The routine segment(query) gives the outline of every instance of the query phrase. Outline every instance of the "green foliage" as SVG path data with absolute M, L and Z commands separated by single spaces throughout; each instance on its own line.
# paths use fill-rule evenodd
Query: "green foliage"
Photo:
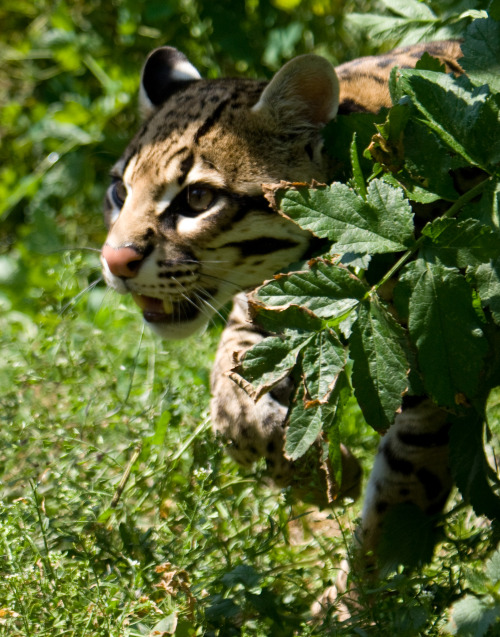
M 498 249 L 500 238 L 497 197 L 500 185 L 500 97 L 497 91 L 495 69 L 499 68 L 496 42 L 500 41 L 500 25 L 481 14 L 465 32 L 464 51 L 474 52 L 473 62 L 464 57 L 464 67 L 473 69 L 473 78 L 449 76 L 427 56 L 417 68 L 394 70 L 390 86 L 395 105 L 382 123 L 372 120 L 378 131 L 364 155 L 374 160 L 367 186 L 357 150 L 356 132 L 350 147 L 352 178 L 349 184 L 334 183 L 330 186 L 281 188 L 274 197 L 282 215 L 331 243 L 328 259 L 311 260 L 302 271 L 279 276 L 257 290 L 252 303 L 258 316 L 265 306 L 263 325 L 270 326 L 269 312 L 275 312 L 274 330 L 285 329 L 283 338 L 272 337 L 248 352 L 238 372 L 256 384 L 261 383 L 255 369 L 249 375 L 246 362 L 253 360 L 254 350 L 267 351 L 267 376 L 274 375 L 273 350 L 276 346 L 298 388 L 290 413 L 286 450 L 294 460 L 306 451 L 321 431 L 321 421 L 330 434 L 340 421 L 326 415 L 319 396 L 310 397 L 311 384 L 305 362 L 325 360 L 324 342 L 335 343 L 335 353 L 328 353 L 332 367 L 321 364 L 323 396 L 327 396 L 329 413 L 334 414 L 341 395 L 335 392 L 335 385 L 348 374 L 357 400 L 369 425 L 381 432 L 389 427 L 404 395 L 426 393 L 456 417 L 451 443 L 452 465 L 458 487 L 478 514 L 487 514 L 497 525 L 500 520 L 500 497 L 490 483 L 491 475 L 482 447 L 485 401 L 490 391 L 500 383 L 500 366 L 496 352 L 499 335 L 498 310 Z M 289 317 L 301 309 L 309 315 L 308 324 L 296 327 L 292 341 L 286 337 Z M 403 324 L 394 319 L 390 305 L 383 300 L 395 285 L 395 305 Z M 430 9 L 421 4 L 421 19 L 427 19 Z M 366 119 L 360 133 L 365 136 Z
M 412 241 L 412 215 L 410 207 L 400 191 L 379 180 L 374 180 L 369 184 L 365 198 L 361 196 L 344 184 L 335 183 L 328 187 L 315 190 L 288 191 L 280 202 L 287 217 L 299 224 L 303 228 L 309 230 L 319 237 L 330 239 L 334 244 L 333 250 L 339 253 L 374 254 L 404 250 Z
M 498 591 L 500 579 L 500 552 L 497 550 L 488 561 L 485 566 L 484 572 L 480 573 L 475 572 L 468 575 L 468 582 L 471 592 L 453 606 L 451 617 L 451 621 L 447 628 L 452 635 L 458 635 L 462 637 L 482 637 L 489 634 L 488 630 L 495 624 L 500 614 L 500 601 L 498 595 Z
M 239 473 L 211 435 L 207 417 L 209 368 L 221 326 L 185 343 L 160 343 L 143 330 L 132 304 L 107 292 L 100 282 L 98 252 L 105 232 L 100 213 L 109 170 L 137 127 L 136 96 L 141 66 L 148 51 L 167 42 L 183 50 L 205 76 L 231 75 L 268 76 L 294 54 L 316 51 L 337 62 L 374 52 L 375 30 L 367 38 L 348 15 L 370 16 L 370 1 L 358 0 L 344 3 L 321 0 L 257 0 L 208 2 L 189 0 L 4 1 L 0 7 L 0 346 L 0 636 L 131 636 L 159 634 L 260 637 L 288 635 L 362 634 L 366 625 L 396 635 L 494 634 L 498 602 L 498 574 L 484 563 L 493 552 L 491 531 L 458 506 L 448 517 L 446 551 L 418 578 L 400 572 L 380 585 L 377 607 L 363 606 L 347 626 L 332 616 L 316 625 L 309 622 L 309 605 L 335 577 L 346 543 L 336 526 L 349 536 L 358 510 L 317 524 L 309 510 L 288 504 L 288 495 L 271 492 L 260 479 L 262 468 Z M 378 172 L 376 185 L 364 184 L 372 169 L 371 158 L 357 152 L 367 147 L 375 131 L 372 116 L 339 117 L 325 133 L 341 179 L 353 176 L 357 193 L 343 195 L 347 209 L 368 214 L 371 223 L 348 229 L 345 216 L 337 221 L 347 248 L 362 230 L 365 244 L 378 247 L 377 256 L 350 254 L 339 264 L 335 252 L 313 262 L 307 272 L 284 274 L 259 291 L 261 317 L 268 329 L 280 329 L 285 320 L 286 348 L 271 351 L 277 367 L 268 366 L 267 352 L 255 357 L 254 378 L 264 371 L 268 385 L 289 371 L 304 379 L 297 398 L 287 449 L 295 458 L 302 454 L 321 426 L 328 434 L 332 464 L 337 465 L 340 436 L 371 462 L 376 445 L 350 394 L 351 361 L 345 368 L 347 339 L 357 339 L 360 352 L 353 364 L 352 377 L 376 374 L 370 398 L 394 376 L 402 385 L 404 363 L 413 365 L 413 353 L 384 305 L 370 290 L 380 280 L 395 243 L 415 253 L 438 250 L 444 267 L 466 280 L 482 334 L 477 341 L 492 343 L 492 327 L 500 323 L 500 264 L 495 249 L 499 223 L 496 176 L 461 200 L 449 217 L 429 225 L 420 239 L 420 222 L 413 240 L 407 204 L 398 187 L 412 200 L 458 199 L 449 171 L 467 163 L 463 156 L 450 153 L 438 130 L 447 126 L 427 104 L 424 87 L 406 80 L 424 105 L 422 111 L 407 102 L 376 119 L 386 144 L 379 151 L 380 166 L 399 164 L 399 172 Z M 489 83 L 489 93 L 463 85 L 473 127 L 496 127 L 498 79 L 486 67 L 498 64 L 497 23 L 476 19 L 468 30 L 466 67 L 473 86 Z M 415 38 L 421 31 L 434 35 L 461 33 L 470 16 L 453 17 L 472 6 L 443 3 L 384 3 L 397 21 L 378 20 L 381 41 Z M 496 506 L 478 425 L 464 435 L 464 421 L 457 420 L 453 463 L 456 480 L 484 514 Z M 493 170 L 498 151 L 491 134 L 483 149 L 462 129 L 450 134 L 478 164 Z M 384 353 L 389 337 L 398 343 L 392 368 L 373 367 L 372 352 Z M 378 212 L 379 202 L 397 217 L 401 233 L 393 233 Z M 408 311 L 411 295 L 401 276 L 399 304 Z M 381 418 L 395 397 L 389 386 L 375 417 Z M 498 397 L 489 403 L 489 424 L 499 423 Z M 481 359 L 481 345 L 473 360 L 492 370 L 492 349 Z M 420 378 L 410 376 L 405 383 L 417 388 Z M 451 628 L 445 627 L 452 604 Z M 326 539 L 324 526 L 336 533 Z M 467 471 L 472 456 L 475 472 Z
M 471 16 L 485 16 L 481 12 L 482 2 L 467 1 L 453 2 L 441 1 L 424 3 L 417 0 L 382 0 L 381 5 L 385 10 L 382 15 L 377 15 L 372 12 L 367 14 L 354 12 L 349 16 L 349 20 L 357 27 L 370 33 L 370 37 L 378 44 L 390 45 L 399 44 L 411 44 L 417 41 L 427 39 L 432 40 L 456 38 L 461 36 L 465 25 Z

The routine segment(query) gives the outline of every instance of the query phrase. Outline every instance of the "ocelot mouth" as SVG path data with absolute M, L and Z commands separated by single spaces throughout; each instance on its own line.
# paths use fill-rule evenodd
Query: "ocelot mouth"
M 188 300 L 172 301 L 169 299 L 160 299 L 135 293 L 132 293 L 132 298 L 142 311 L 145 321 L 149 323 L 179 323 L 192 320 L 198 316 L 200 309 L 195 303 Z

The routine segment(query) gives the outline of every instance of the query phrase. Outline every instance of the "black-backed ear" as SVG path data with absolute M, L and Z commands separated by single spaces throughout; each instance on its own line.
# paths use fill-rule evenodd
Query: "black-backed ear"
M 139 101 L 141 115 L 145 118 L 151 115 L 173 94 L 188 83 L 200 79 L 200 74 L 183 53 L 172 47 L 165 46 L 154 50 L 149 54 L 142 71 Z
M 320 127 L 335 117 L 338 109 L 339 99 L 339 84 L 337 76 L 333 67 L 326 59 L 316 55 L 308 54 L 293 59 L 283 66 L 276 74 L 264 90 L 258 102 L 253 108 L 254 112 L 272 117 L 276 125 L 285 129 L 297 130 Z

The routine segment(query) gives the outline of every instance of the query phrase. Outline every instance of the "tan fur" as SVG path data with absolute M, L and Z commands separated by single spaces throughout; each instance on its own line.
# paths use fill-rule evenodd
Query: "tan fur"
M 349 105 L 349 110 L 360 110 L 376 112 L 383 108 L 392 106 L 388 86 L 388 77 L 392 69 L 396 66 L 400 68 L 412 68 L 425 52 L 438 59 L 445 65 L 447 72 L 460 73 L 461 69 L 457 61 L 462 55 L 459 42 L 452 41 L 428 43 L 401 48 L 384 55 L 364 57 L 338 66 L 336 70 L 340 83 L 340 104 Z

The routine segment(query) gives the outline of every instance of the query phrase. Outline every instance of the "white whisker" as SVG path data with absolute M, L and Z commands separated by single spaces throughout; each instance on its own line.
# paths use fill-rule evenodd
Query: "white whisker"
M 66 310 L 70 307 L 75 305 L 83 295 L 95 288 L 103 280 L 102 276 L 97 279 L 91 283 L 84 289 L 80 292 L 72 299 L 60 310 L 59 315 L 62 316 Z
M 201 278 L 207 278 L 222 283 L 226 285 L 231 286 L 236 289 L 239 293 L 242 289 L 241 285 L 235 283 L 228 279 L 223 278 L 210 274 L 203 272 L 201 276 Z
M 65 252 L 74 252 L 87 251 L 100 253 L 102 251 L 98 248 L 90 247 L 83 246 L 85 247 L 65 247 L 52 250 L 49 251 L 45 254 L 55 254 Z
M 204 298 L 199 296 L 198 293 L 194 292 L 195 295 L 198 300 L 201 304 L 200 310 L 201 309 L 205 306 L 209 307 L 212 311 L 210 314 L 210 319 L 214 313 L 215 314 L 221 318 L 223 322 L 226 322 L 226 320 L 222 315 L 217 308 L 216 308 Z M 206 294 L 206 291 L 204 291 L 204 294 Z

